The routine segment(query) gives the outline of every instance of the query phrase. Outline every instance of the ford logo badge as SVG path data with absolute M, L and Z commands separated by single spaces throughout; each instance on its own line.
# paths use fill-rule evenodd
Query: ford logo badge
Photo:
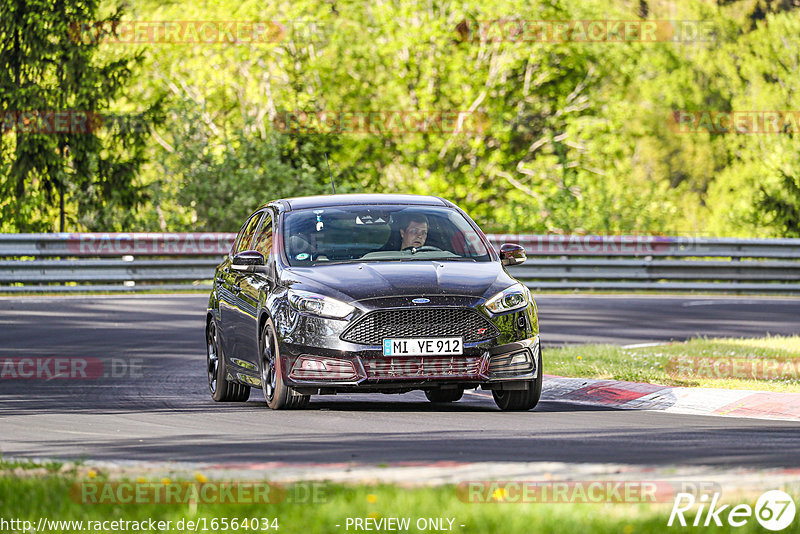
M 412 303 L 417 304 L 425 304 L 430 302 L 430 299 L 426 298 L 416 298 L 412 300 Z

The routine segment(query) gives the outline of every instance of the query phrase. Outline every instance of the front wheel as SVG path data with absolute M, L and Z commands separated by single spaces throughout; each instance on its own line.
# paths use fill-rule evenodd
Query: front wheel
M 528 382 L 528 389 L 524 390 L 512 390 L 508 391 L 498 390 L 493 390 L 492 394 L 496 404 L 502 411 L 527 411 L 532 409 L 538 404 L 541 395 L 543 380 L 541 347 L 539 345 L 537 357 L 537 378 Z
M 209 389 L 213 400 L 220 402 L 243 402 L 248 400 L 250 392 L 250 387 L 245 385 L 236 383 L 227 379 L 224 356 L 221 351 L 218 333 L 215 321 L 213 319 L 209 321 L 206 332 L 207 338 L 207 372 Z
M 262 389 L 267 405 L 274 410 L 305 408 L 308 404 L 310 396 L 297 394 L 293 389 L 283 383 L 279 353 L 277 347 L 277 340 L 272 324 L 268 320 L 262 331 L 261 342 L 262 349 L 261 368 L 261 379 Z

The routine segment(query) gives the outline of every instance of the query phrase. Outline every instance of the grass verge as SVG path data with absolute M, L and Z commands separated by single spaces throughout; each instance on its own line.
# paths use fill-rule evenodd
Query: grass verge
M 377 521 L 390 518 L 409 518 L 410 529 L 380 529 L 410 532 L 447 530 L 453 532 L 484 533 L 548 533 L 585 532 L 618 534 L 677 532 L 763 532 L 755 517 L 751 517 L 745 526 L 666 528 L 673 502 L 653 504 L 587 503 L 514 503 L 504 502 L 478 503 L 466 502 L 465 494 L 453 486 L 403 488 L 389 485 L 319 485 L 314 497 L 299 497 L 301 492 L 293 493 L 297 487 L 287 487 L 287 498 L 281 502 L 268 504 L 156 504 L 140 502 L 124 504 L 85 504 L 76 494 L 74 488 L 78 480 L 70 476 L 52 475 L 29 477 L 2 475 L 0 479 L 0 518 L 29 521 L 35 528 L 43 517 L 50 521 L 80 521 L 69 525 L 49 525 L 45 532 L 110 532 L 115 526 L 87 522 L 122 520 L 127 521 L 170 521 L 169 528 L 155 530 L 161 532 L 183 532 L 196 530 L 185 525 L 187 521 L 196 522 L 198 532 L 276 531 L 283 532 L 353 532 L 358 530 L 348 525 L 348 518 L 369 518 Z M 258 518 L 257 529 L 224 527 L 223 518 L 231 525 L 231 519 Z M 440 519 L 442 528 L 417 528 L 417 520 Z M 783 533 L 800 533 L 800 521 L 795 520 Z M 140 479 L 137 484 L 174 484 L 173 480 L 147 481 Z M 730 503 L 755 505 L 755 499 L 739 499 Z M 692 521 L 698 510 L 694 508 L 686 513 L 687 520 Z M 127 525 L 117 531 L 142 531 Z M 102 483 L 99 477 L 90 483 Z
M 778 392 L 800 392 L 800 336 L 770 336 L 763 338 L 740 339 L 730 338 L 697 338 L 684 342 L 676 342 L 647 347 L 625 348 L 614 345 L 579 345 L 545 350 L 545 373 L 563 376 L 646 382 L 676 386 L 762 390 Z

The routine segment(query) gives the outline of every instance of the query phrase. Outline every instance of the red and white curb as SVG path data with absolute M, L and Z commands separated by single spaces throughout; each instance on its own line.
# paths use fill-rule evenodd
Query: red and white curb
M 567 401 L 621 409 L 650 410 L 684 414 L 726 416 L 800 421 L 800 393 L 781 393 L 761 391 L 701 388 L 674 387 L 645 383 L 551 376 L 545 375 L 542 399 L 553 401 Z

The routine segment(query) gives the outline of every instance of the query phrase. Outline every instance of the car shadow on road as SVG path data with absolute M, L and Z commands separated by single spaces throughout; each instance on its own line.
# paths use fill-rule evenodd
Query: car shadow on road
M 475 421 L 475 427 L 446 430 L 431 430 L 431 421 L 412 424 L 417 430 L 408 430 L 409 424 L 397 424 L 401 431 L 372 431 L 344 428 L 339 432 L 309 432 L 287 431 L 302 421 L 293 414 L 283 420 L 282 430 L 269 431 L 277 421 L 259 427 L 258 431 L 232 435 L 230 424 L 218 433 L 182 434 L 120 438 L 116 436 L 88 439 L 84 436 L 66 441 L 49 438 L 27 441 L 24 455 L 30 457 L 73 458 L 79 454 L 95 460 L 138 460 L 210 463 L 214 464 L 237 463 L 259 465 L 274 462 L 284 465 L 346 462 L 355 465 L 371 465 L 387 462 L 522 462 L 615 463 L 645 465 L 688 465 L 797 468 L 800 464 L 793 445 L 800 434 L 800 428 L 774 425 L 760 425 L 756 428 L 697 425 L 698 419 L 691 420 L 697 426 L 681 429 L 664 426 L 654 428 L 639 421 L 634 425 L 607 422 L 608 428 L 577 429 L 551 428 L 537 423 L 536 416 L 524 419 L 532 424 L 521 424 L 519 416 L 498 427 L 489 427 L 486 419 Z M 3 451 L 14 457 L 21 452 L 13 449 Z
M 424 398 L 420 391 L 406 394 L 389 396 L 377 394 L 322 396 L 312 396 L 310 403 L 303 411 L 378 412 L 389 412 L 393 413 L 412 412 L 429 413 L 436 412 L 447 413 L 500 412 L 490 394 L 467 393 L 460 401 L 452 403 L 431 403 Z M 536 412 L 573 412 L 596 411 L 614 411 L 614 408 L 570 402 L 543 400 L 531 411 Z M 264 407 L 264 401 L 251 394 L 250 400 L 245 404 L 249 407 Z

